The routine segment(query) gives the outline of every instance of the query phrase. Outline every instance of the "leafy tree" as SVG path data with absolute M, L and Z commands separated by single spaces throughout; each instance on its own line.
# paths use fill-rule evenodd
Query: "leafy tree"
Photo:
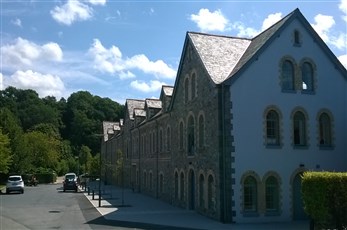
M 100 153 L 98 153 L 92 158 L 91 162 L 90 167 L 91 165 L 90 170 L 90 175 L 97 176 L 99 176 L 100 172 Z
M 90 167 L 92 159 L 92 156 L 91 151 L 88 146 L 83 145 L 81 148 L 79 156 L 80 163 L 83 165 L 83 172 L 86 173 L 90 173 Z
M 47 135 L 56 139 L 60 139 L 60 133 L 57 127 L 56 128 L 53 124 L 45 123 L 41 123 L 39 124 L 34 126 L 28 130 L 30 132 L 35 131 L 43 133 Z
M 0 131 L 0 173 L 8 173 L 10 165 L 12 160 L 11 156 L 10 141 L 8 137 L 8 136 L 3 134 L 1 128 Z
M 35 169 L 40 167 L 42 168 L 51 169 L 56 171 L 58 165 L 60 146 L 60 142 L 44 133 L 35 131 L 24 134 L 23 138 L 22 155 L 26 160 L 25 165 L 22 169 L 22 171 L 35 171 Z
M 89 147 L 94 154 L 100 151 L 100 138 L 95 134 L 100 134 L 102 131 L 102 122 L 109 119 L 110 121 L 117 120 L 122 116 L 124 108 L 117 103 L 113 102 L 109 99 L 103 99 L 97 96 L 92 96 L 89 92 L 83 91 L 79 91 L 79 92 L 71 94 L 67 101 L 66 109 L 63 118 L 66 128 L 63 133 L 63 137 L 70 140 L 73 146 L 80 146 L 85 145 Z

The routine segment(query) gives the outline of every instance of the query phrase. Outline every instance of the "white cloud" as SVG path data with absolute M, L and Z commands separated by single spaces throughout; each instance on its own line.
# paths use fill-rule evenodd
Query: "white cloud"
M 251 27 L 247 27 L 243 22 L 236 22 L 232 24 L 232 28 L 238 31 L 237 36 L 242 37 L 252 38 L 258 35 L 258 34 L 272 26 L 274 24 L 278 22 L 282 17 L 282 13 L 273 13 L 275 14 L 270 14 L 264 19 L 262 24 L 262 28 L 259 30 L 256 29 Z
M 32 71 L 31 69 L 26 71 L 16 71 L 14 74 L 7 78 L 5 78 L 4 85 L 11 86 L 18 88 L 25 89 L 32 89 L 36 91 L 39 95 L 41 97 L 51 96 L 55 96 L 56 98 L 60 98 L 65 90 L 64 84 L 58 76 L 54 76 L 50 74 L 44 74 Z
M 32 67 L 35 62 L 44 61 L 52 61 L 57 62 L 61 61 L 63 57 L 63 53 L 60 47 L 57 43 L 50 42 L 41 46 L 27 40 L 20 38 L 15 39 L 14 44 L 6 44 L 1 47 L 2 65 L 3 67 L 7 67 L 12 68 L 12 67 L 21 69 L 25 67 Z
M 1 90 L 5 89 L 3 87 L 3 75 L 0 71 L 0 90 Z
M 141 71 L 147 74 L 151 74 L 158 78 L 174 78 L 177 72 L 169 66 L 164 62 L 162 60 L 158 60 L 154 62 L 149 60 L 144 54 L 139 54 L 129 58 L 123 60 L 122 54 L 119 48 L 115 46 L 111 46 L 111 48 L 107 49 L 104 47 L 98 39 L 94 39 L 94 41 L 88 52 L 93 59 L 94 64 L 94 68 L 102 72 L 107 72 L 111 74 L 121 74 L 120 77 L 125 77 L 124 73 L 132 69 L 136 69 Z
M 12 24 L 19 27 L 22 27 L 22 24 L 20 19 L 19 18 L 15 18 L 17 19 L 11 20 L 11 22 Z
M 82 21 L 90 19 L 93 15 L 93 9 L 87 5 L 80 2 L 76 0 L 68 0 L 65 4 L 61 6 L 62 7 L 57 6 L 52 10 L 50 12 L 53 18 L 53 19 L 62 24 L 69 25 L 76 21 Z
M 339 61 L 343 64 L 346 69 L 347 69 L 347 54 L 343 55 L 342 55 L 338 57 Z
M 312 26 L 315 30 L 321 37 L 325 42 L 329 42 L 329 37 L 328 35 L 329 31 L 331 28 L 335 23 L 333 16 L 319 14 L 315 16 L 314 20 L 315 24 L 312 24 Z
M 93 5 L 106 5 L 107 0 L 89 0 L 89 3 Z
M 119 75 L 120 79 L 122 80 L 126 79 L 135 78 L 136 77 L 132 72 L 128 71 L 124 72 L 122 71 Z
M 342 17 L 345 22 L 347 22 L 347 0 L 341 0 L 340 4 L 339 5 L 339 9 L 343 12 L 343 16 Z
M 237 36 L 240 37 L 246 37 L 251 38 L 259 34 L 259 31 L 255 29 L 250 27 L 246 27 L 242 22 L 235 22 L 232 27 L 238 31 Z
M 148 74 L 152 74 L 157 77 L 159 78 L 163 77 L 164 78 L 174 78 L 176 74 L 176 71 L 171 68 L 165 63 L 162 60 L 158 60 L 154 62 L 149 60 L 144 54 L 140 54 L 132 57 L 126 60 L 125 64 L 126 68 L 136 68 Z
M 278 12 L 280 13 L 276 13 L 268 15 L 268 16 L 263 22 L 262 27 L 262 31 L 266 30 L 267 29 L 280 20 L 281 20 L 282 16 L 282 13 Z
M 145 82 L 136 80 L 131 82 L 130 86 L 133 88 L 146 93 L 153 92 L 160 90 L 162 87 L 162 85 L 166 85 L 166 83 L 157 81 L 158 80 L 153 80 L 148 84 Z
M 315 23 L 311 25 L 323 40 L 324 42 L 333 46 L 337 48 L 338 49 L 342 50 L 346 48 L 347 38 L 347 34 L 341 32 L 337 34 L 336 32 L 332 31 L 332 29 L 336 23 L 333 17 L 333 16 L 319 14 L 315 16 L 314 21 Z
M 196 15 L 194 14 L 190 15 L 190 20 L 191 20 L 196 23 L 200 30 L 204 32 L 211 31 L 220 31 L 222 32 L 228 30 L 228 24 L 229 22 L 227 18 L 222 14 L 221 10 L 217 10 L 213 12 L 211 12 L 207 9 L 202 8 L 204 9 L 200 9 L 198 14 Z

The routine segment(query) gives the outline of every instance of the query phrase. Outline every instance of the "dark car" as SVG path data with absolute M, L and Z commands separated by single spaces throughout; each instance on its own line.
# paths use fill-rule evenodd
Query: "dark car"
M 77 181 L 77 177 L 75 173 L 69 173 L 65 174 L 65 176 L 63 184 L 63 191 L 65 192 L 67 190 L 72 190 L 76 192 L 77 192 L 78 185 Z

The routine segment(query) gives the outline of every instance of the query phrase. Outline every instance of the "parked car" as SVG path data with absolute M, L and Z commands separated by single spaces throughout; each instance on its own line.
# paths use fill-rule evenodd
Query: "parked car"
M 6 193 L 8 194 L 13 191 L 15 191 L 19 192 L 23 194 L 24 192 L 24 182 L 21 176 L 22 175 L 11 175 L 13 176 L 9 176 L 6 186 Z
M 64 178 L 63 185 L 63 191 L 65 192 L 67 190 L 75 190 L 73 191 L 77 192 L 78 185 L 77 180 L 77 175 L 74 173 L 67 173 Z

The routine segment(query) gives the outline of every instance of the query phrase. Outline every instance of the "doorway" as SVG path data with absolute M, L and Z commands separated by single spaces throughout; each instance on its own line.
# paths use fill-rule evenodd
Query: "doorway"
M 189 174 L 188 189 L 188 197 L 189 195 L 188 202 L 189 208 L 190 210 L 194 210 L 195 208 L 195 174 L 193 170 L 190 170 Z

